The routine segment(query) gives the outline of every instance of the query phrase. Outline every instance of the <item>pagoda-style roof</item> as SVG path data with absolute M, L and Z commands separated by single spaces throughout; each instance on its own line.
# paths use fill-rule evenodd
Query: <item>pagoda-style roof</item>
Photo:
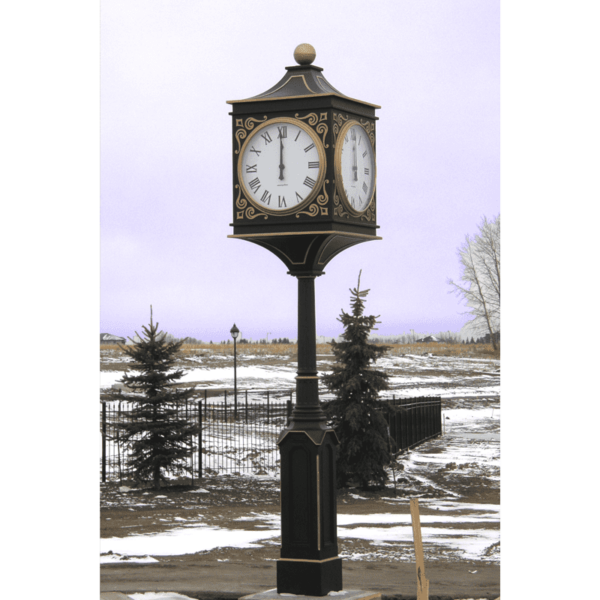
M 265 92 L 247 99 L 226 101 L 230 104 L 237 104 L 251 102 L 292 99 L 322 96 L 335 96 L 375 108 L 381 108 L 380 106 L 372 104 L 346 96 L 329 83 L 322 73 L 323 68 L 310 64 L 316 55 L 313 47 L 306 44 L 297 47 L 294 57 L 300 64 L 293 66 L 286 67 L 286 73 L 278 83 Z M 297 49 L 305 46 L 312 49 L 312 53 L 299 53 Z

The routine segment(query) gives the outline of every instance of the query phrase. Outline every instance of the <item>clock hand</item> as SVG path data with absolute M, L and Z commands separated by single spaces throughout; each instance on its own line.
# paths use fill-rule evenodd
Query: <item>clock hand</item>
M 283 163 L 283 141 L 281 136 L 280 138 L 280 161 L 279 168 L 280 170 L 279 179 L 282 180 L 284 179 L 283 174 L 283 170 L 285 169 L 285 165 Z
M 358 181 L 357 174 L 357 165 L 356 144 L 356 140 L 354 140 L 353 151 L 353 163 L 352 170 L 353 168 L 354 181 Z

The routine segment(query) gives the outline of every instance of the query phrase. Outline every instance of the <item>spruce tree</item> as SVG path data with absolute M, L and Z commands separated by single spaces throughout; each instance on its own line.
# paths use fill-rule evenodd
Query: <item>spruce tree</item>
M 165 473 L 181 474 L 190 472 L 188 462 L 190 436 L 198 432 L 198 427 L 178 415 L 177 404 L 191 397 L 195 388 L 184 389 L 175 387 L 184 374 L 182 369 L 174 370 L 176 356 L 185 340 L 178 341 L 167 341 L 167 335 L 158 331 L 159 323 L 153 323 L 151 306 L 150 326 L 143 326 L 144 337 L 136 333 L 138 341 L 131 347 L 120 346 L 121 350 L 134 361 L 131 368 L 139 374 L 125 374 L 120 381 L 131 391 L 124 393 L 120 390 L 111 394 L 113 400 L 125 400 L 133 403 L 130 419 L 120 425 L 125 443 L 129 444 L 132 451 L 129 458 L 129 465 L 133 472 L 137 483 L 152 481 L 154 489 L 160 489 L 161 483 L 165 481 Z
M 350 289 L 352 314 L 348 314 L 343 310 L 339 319 L 345 330 L 339 343 L 333 340 L 330 344 L 337 360 L 332 372 L 321 379 L 326 386 L 336 397 L 324 407 L 340 442 L 337 461 L 337 472 L 338 486 L 343 487 L 353 480 L 362 488 L 381 487 L 388 479 L 385 467 L 390 461 L 389 445 L 387 424 L 378 401 L 378 392 L 388 389 L 387 374 L 372 367 L 373 363 L 389 350 L 390 346 L 377 346 L 368 342 L 369 333 L 375 328 L 378 316 L 364 316 L 364 299 L 370 290 L 360 291 L 360 272 L 356 289 Z

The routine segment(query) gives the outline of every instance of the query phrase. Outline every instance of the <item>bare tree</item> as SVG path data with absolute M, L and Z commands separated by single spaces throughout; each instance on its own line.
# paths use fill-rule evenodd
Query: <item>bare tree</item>
M 457 250 L 462 271 L 461 276 L 462 285 L 448 278 L 448 284 L 452 286 L 451 292 L 464 299 L 470 309 L 467 313 L 474 317 L 469 323 L 470 332 L 480 334 L 489 332 L 494 349 L 497 349 L 497 335 L 500 330 L 500 214 L 494 220 L 488 220 L 485 216 L 479 226 L 479 233 L 472 237 L 466 235 L 464 244 Z

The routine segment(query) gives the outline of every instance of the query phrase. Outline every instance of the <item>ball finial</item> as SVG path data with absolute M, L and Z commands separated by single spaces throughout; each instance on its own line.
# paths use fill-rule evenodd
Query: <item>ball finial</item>
M 294 58 L 299 65 L 309 65 L 315 60 L 316 56 L 316 52 L 313 46 L 309 44 L 304 43 L 297 46 L 294 52 Z

